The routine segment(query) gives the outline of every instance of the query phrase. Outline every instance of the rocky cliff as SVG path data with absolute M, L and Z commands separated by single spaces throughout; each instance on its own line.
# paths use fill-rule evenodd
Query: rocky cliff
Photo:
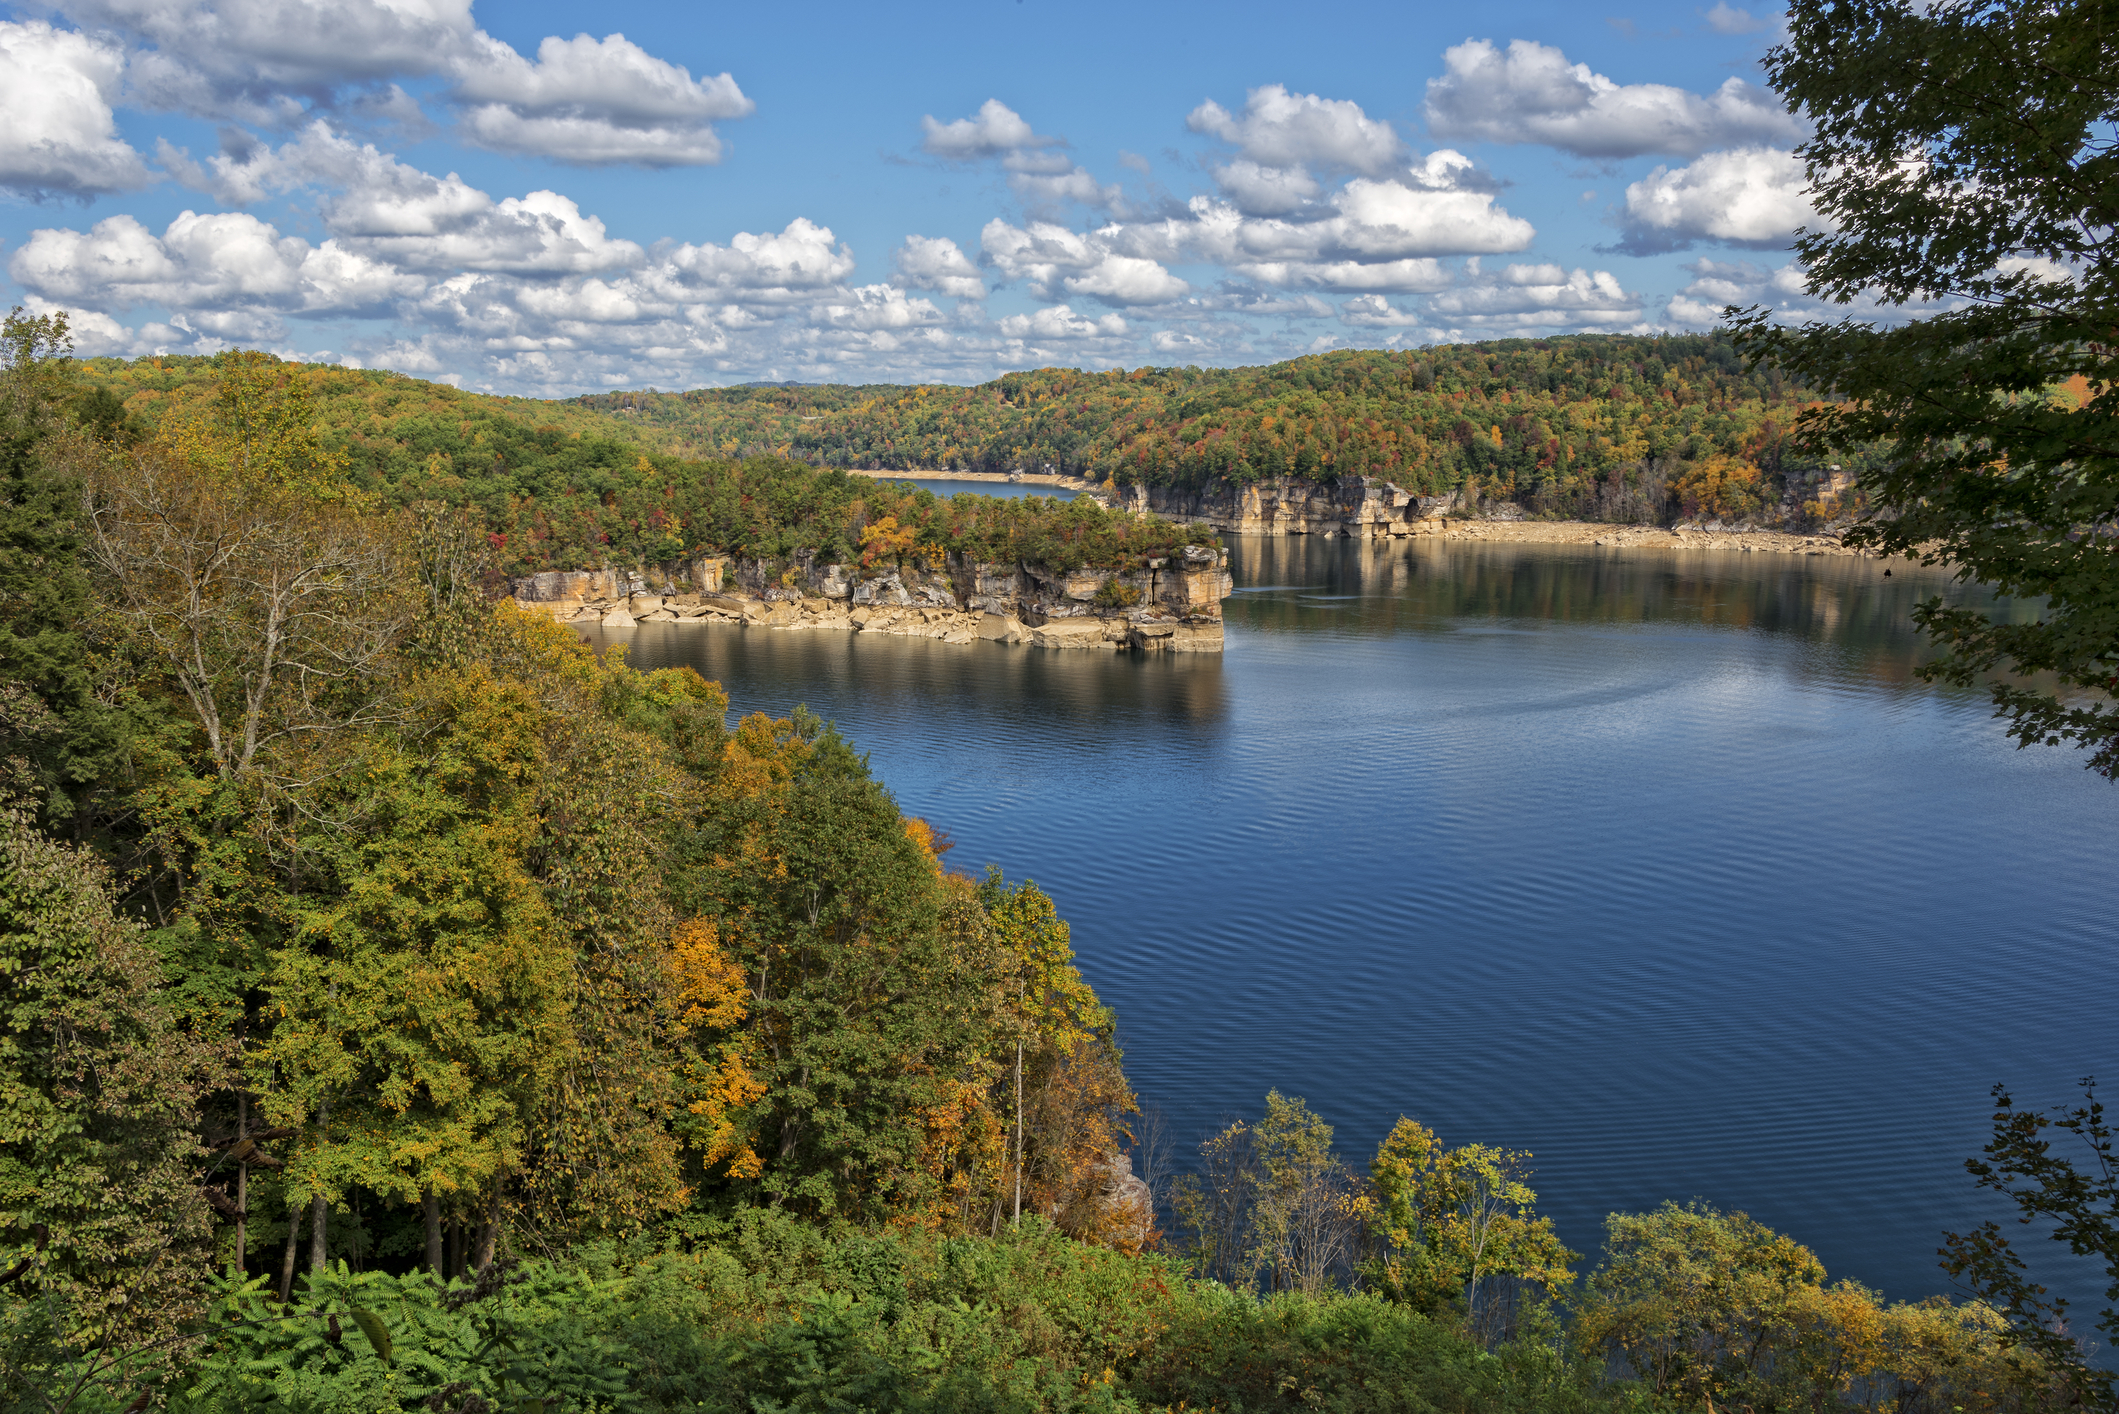
M 1221 602 L 1232 589 L 1224 550 L 1195 544 L 1136 570 L 1055 570 L 1038 566 L 980 563 L 956 555 L 925 565 L 870 568 L 818 563 L 806 552 L 787 562 L 705 555 L 689 562 L 641 569 L 542 573 L 510 581 L 516 603 L 570 622 L 596 621 L 611 627 L 666 621 L 739 622 L 775 628 L 810 628 L 905 634 L 961 643 L 980 638 L 1048 647 L 1211 653 L 1223 649 Z
M 1491 501 L 1468 502 L 1457 495 L 1419 496 L 1379 478 L 1352 476 L 1329 482 L 1278 476 L 1247 483 L 1219 481 L 1195 488 L 1168 486 L 1121 488 L 1119 500 L 1126 508 L 1233 534 L 1338 536 L 1377 539 L 1465 533 L 1471 526 L 1522 522 L 1527 515 L 1519 504 Z M 1784 481 L 1778 501 L 1769 501 L 1747 517 L 1726 522 L 1704 513 L 1675 521 L 1670 530 L 1747 534 L 1777 532 L 1805 536 L 1840 534 L 1852 521 L 1853 475 L 1836 467 Z M 1654 525 L 1615 522 L 1603 523 L 1609 530 L 1653 530 Z
M 1133 486 L 1122 489 L 1123 504 L 1129 509 L 1209 526 L 1220 532 L 1241 534 L 1342 536 L 1367 539 L 1394 538 L 1441 533 L 1445 527 L 1443 517 L 1456 507 L 1456 496 L 1422 497 L 1379 478 L 1355 476 L 1320 482 L 1288 477 L 1268 478 L 1246 483 L 1218 481 L 1199 488 Z

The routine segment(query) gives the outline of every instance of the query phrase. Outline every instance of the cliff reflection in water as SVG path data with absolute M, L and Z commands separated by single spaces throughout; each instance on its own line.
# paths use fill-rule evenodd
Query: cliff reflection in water
M 636 669 L 689 665 L 730 690 L 734 714 L 761 710 L 782 716 L 799 704 L 838 721 L 911 716 L 943 721 L 963 710 L 1030 731 L 1064 731 L 1071 736 L 1097 724 L 1189 722 L 1208 728 L 1225 718 L 1223 654 L 1137 654 L 1098 650 L 1044 650 L 986 642 L 951 644 L 902 636 L 821 631 L 779 631 L 728 625 L 646 624 L 631 630 L 590 629 L 587 636 L 600 647 L 624 641 Z
M 1849 556 L 1809 556 L 1716 550 L 1680 551 L 1452 541 L 1368 542 L 1248 537 L 1229 541 L 1238 594 L 1225 606 L 1230 626 L 1271 633 L 1326 631 L 1362 635 L 1465 631 L 1481 621 L 1624 626 L 1670 625 L 1796 636 L 1839 651 L 1874 681 L 1908 683 L 1930 652 L 1911 619 L 1916 604 L 1938 593 L 1951 602 L 1989 608 L 1998 601 L 1981 589 L 1955 584 L 1946 571 L 1894 564 Z

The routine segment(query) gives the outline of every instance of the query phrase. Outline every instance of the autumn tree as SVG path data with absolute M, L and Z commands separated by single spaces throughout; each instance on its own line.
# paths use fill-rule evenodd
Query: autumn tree
M 1419 1122 L 1401 1116 L 1369 1165 L 1375 1195 L 1369 1223 L 1378 1251 L 1364 1268 L 1371 1283 L 1385 1294 L 1429 1312 L 1460 1310 L 1473 1333 L 1490 1342 L 1512 1332 L 1526 1316 L 1534 1319 L 1570 1281 L 1569 1265 L 1579 1257 L 1559 1242 L 1549 1218 L 1535 1216 L 1528 1154 L 1476 1143 L 1451 1150 Z
M 752 1065 L 765 1091 L 742 1118 L 744 1137 L 763 1162 L 755 1187 L 760 1196 L 807 1213 L 867 1220 L 931 1210 L 946 1199 L 936 1166 L 923 1158 L 928 1129 L 985 1093 L 990 968 L 958 966 L 965 948 L 979 946 L 983 930 L 973 900 L 953 898 L 931 856 L 909 832 L 896 804 L 845 743 L 812 717 L 799 713 L 792 721 L 747 718 L 728 741 L 710 809 L 689 843 L 696 915 L 713 925 L 721 954 L 743 973 L 750 993 L 744 1023 L 755 1037 Z
M 1138 1246 L 1153 1226 L 1153 1212 L 1118 1195 L 1113 1184 L 1126 1134 L 1126 1117 L 1138 1108 L 1121 1068 L 1113 1018 L 1075 967 L 1069 928 L 1050 898 L 1030 880 L 1011 887 L 992 869 L 978 885 L 978 904 L 1002 951 L 997 985 L 1008 1029 L 994 1039 L 1013 1046 L 1007 1092 L 995 1097 L 994 1111 L 1010 1119 L 1008 1180 L 996 1194 L 995 1216 L 1019 1222 L 1023 1209 L 1048 1215 L 1076 1236 Z
M 2008 1348 L 2002 1316 L 1982 1302 L 1956 1306 L 1945 1299 L 1888 1305 L 1854 1282 L 1826 1283 L 1825 1268 L 1806 1247 L 1740 1213 L 1724 1213 L 1703 1204 L 1666 1204 L 1652 1213 L 1609 1216 L 1604 1262 L 1588 1280 L 1577 1310 L 1574 1338 L 1579 1348 L 1616 1357 L 1656 1396 L 1687 1408 L 1713 1404 L 1762 1410 L 1808 1410 L 1887 1400 L 1901 1408 L 1953 1409 L 1984 1414 L 2058 1406 L 2067 1402 L 2044 1364 Z

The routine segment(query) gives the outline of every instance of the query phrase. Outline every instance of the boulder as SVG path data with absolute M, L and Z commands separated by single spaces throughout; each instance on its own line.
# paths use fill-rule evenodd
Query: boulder
M 1186 623 L 1178 625 L 1172 635 L 1164 640 L 1167 652 L 1223 652 L 1225 645 L 1223 624 L 1217 621 L 1206 623 Z
M 983 639 L 999 641 L 1012 644 L 1022 642 L 1025 636 L 1024 626 L 1012 616 L 990 612 L 982 614 L 976 629 L 976 636 Z
M 1044 624 L 1029 630 L 1027 641 L 1034 646 L 1053 648 L 1105 648 L 1104 621 L 1093 616 L 1049 620 Z
M 613 609 L 601 617 L 600 624 L 606 628 L 630 628 L 636 626 L 636 620 L 624 607 Z

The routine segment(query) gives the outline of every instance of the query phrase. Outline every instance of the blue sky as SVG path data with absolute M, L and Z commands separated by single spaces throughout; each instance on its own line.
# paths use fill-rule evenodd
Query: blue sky
M 1786 247 L 1810 214 L 1791 149 L 1802 129 L 1763 88 L 1759 62 L 1781 27 L 1777 10 L 1715 4 L 1191 6 L 1008 0 L 916 6 L 470 5 L 461 0 L 64 0 L 51 6 L 0 5 L 0 263 L 9 303 L 70 311 L 82 353 L 195 353 L 243 344 L 528 395 L 753 381 L 976 381 L 1021 366 L 1262 363 L 1322 348 L 1394 347 L 1559 331 L 1704 328 L 1729 301 L 1809 309 Z

